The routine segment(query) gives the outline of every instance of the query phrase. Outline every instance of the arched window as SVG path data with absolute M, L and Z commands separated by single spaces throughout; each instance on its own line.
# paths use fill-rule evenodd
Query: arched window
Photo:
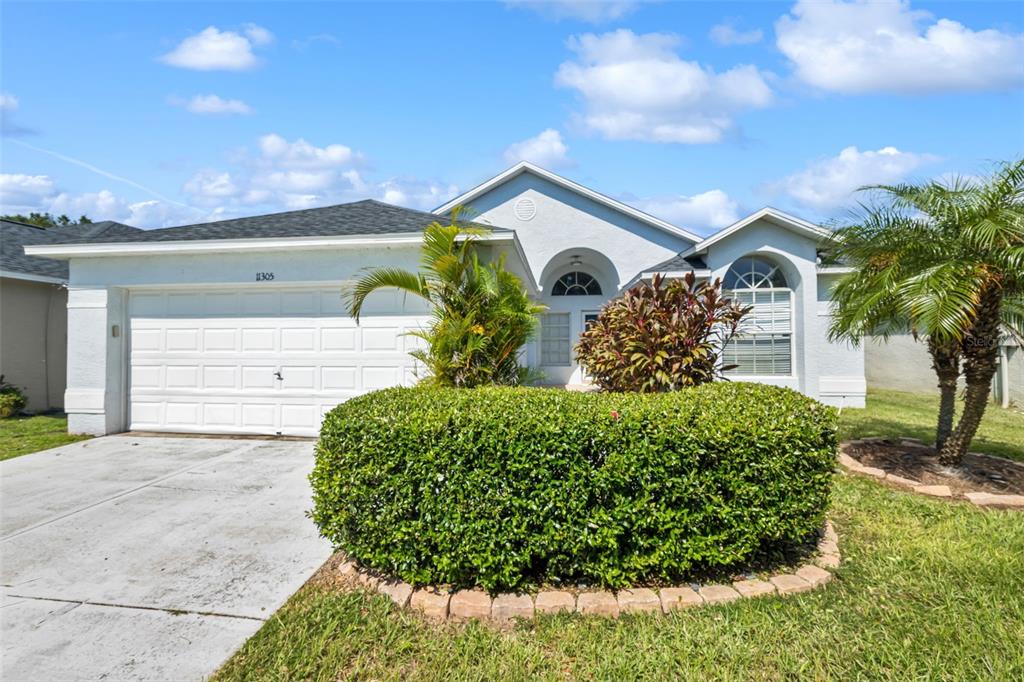
M 602 293 L 600 285 L 595 278 L 584 272 L 575 271 L 566 274 L 559 278 L 554 285 L 551 292 L 551 296 L 601 295 Z
M 739 332 L 730 342 L 723 355 L 724 364 L 737 366 L 729 373 L 755 376 L 792 374 L 792 291 L 781 268 L 766 259 L 754 256 L 741 258 L 734 262 L 723 279 L 723 289 L 734 299 L 753 308 L 743 320 Z
M 769 288 L 787 288 L 786 279 L 780 268 L 764 259 L 756 257 L 745 257 L 734 262 L 725 276 L 723 282 L 723 288 L 729 290 Z

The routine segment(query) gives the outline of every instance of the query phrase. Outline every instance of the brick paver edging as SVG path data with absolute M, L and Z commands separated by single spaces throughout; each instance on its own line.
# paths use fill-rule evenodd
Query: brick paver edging
M 956 499 L 948 485 L 925 485 L 916 481 L 888 473 L 880 468 L 865 466 L 846 452 L 849 447 L 890 440 L 885 438 L 865 438 L 841 443 L 839 450 L 838 461 L 842 468 L 850 473 L 868 476 L 881 480 L 908 491 L 928 496 L 949 499 Z M 963 499 L 980 508 L 997 508 L 1024 511 L 1024 495 L 998 494 L 980 491 L 964 492 Z M 904 438 L 899 441 L 909 447 L 928 447 L 923 441 L 910 438 Z M 1004 461 L 1010 461 L 978 453 L 970 453 L 975 456 Z
M 788 595 L 806 592 L 829 582 L 833 576 L 830 571 L 839 567 L 841 559 L 837 535 L 831 523 L 827 521 L 814 558 L 792 572 L 775 574 L 766 580 L 747 579 L 725 584 L 684 585 L 675 587 L 623 589 L 617 592 L 588 590 L 542 590 L 535 594 L 509 593 L 492 596 L 480 589 L 454 591 L 433 587 L 416 588 L 405 582 L 386 578 L 362 568 L 352 561 L 342 561 L 337 569 L 342 575 L 364 588 L 386 595 L 400 608 L 410 608 L 438 620 L 485 620 L 501 623 L 517 618 L 529 619 L 538 613 L 556 613 L 563 612 L 612 617 L 625 613 L 656 612 L 668 613 L 673 610 L 771 595 Z

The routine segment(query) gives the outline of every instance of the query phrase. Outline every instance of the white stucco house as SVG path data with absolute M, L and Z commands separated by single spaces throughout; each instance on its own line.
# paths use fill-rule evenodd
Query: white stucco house
M 830 286 L 843 270 L 819 265 L 818 248 L 829 233 L 823 228 L 767 207 L 705 239 L 529 163 L 520 163 L 429 214 L 370 201 L 64 243 L 26 247 L 26 254 L 68 261 L 68 376 L 65 405 L 71 431 L 100 434 L 131 430 L 180 432 L 316 435 L 324 413 L 345 399 L 373 389 L 415 382 L 417 368 L 408 352 L 418 340 L 403 333 L 427 322 L 422 303 L 398 293 L 378 293 L 367 303 L 359 326 L 347 315 L 338 292 L 364 268 L 382 266 L 416 267 L 422 228 L 462 205 L 470 208 L 474 221 L 493 228 L 484 245 L 485 258 L 503 254 L 534 296 L 550 308 L 541 321 L 539 337 L 526 348 L 526 361 L 554 384 L 577 384 L 587 381 L 571 350 L 588 319 L 629 285 L 656 272 L 723 279 L 726 286 L 755 307 L 745 333 L 726 350 L 728 361 L 740 365 L 731 377 L 792 387 L 829 404 L 863 407 L 865 396 L 863 349 L 827 341 Z

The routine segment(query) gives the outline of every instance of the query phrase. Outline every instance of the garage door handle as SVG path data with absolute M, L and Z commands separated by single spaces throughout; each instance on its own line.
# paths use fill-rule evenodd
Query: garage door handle
M 282 376 L 280 371 L 275 371 L 274 374 L 277 380 L 283 380 L 283 376 Z

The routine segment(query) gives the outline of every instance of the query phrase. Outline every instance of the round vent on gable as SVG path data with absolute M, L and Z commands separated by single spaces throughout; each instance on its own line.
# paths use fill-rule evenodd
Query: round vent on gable
M 538 211 L 535 203 L 532 199 L 523 197 L 519 199 L 514 205 L 514 212 L 517 218 L 522 221 L 528 221 L 533 219 Z

